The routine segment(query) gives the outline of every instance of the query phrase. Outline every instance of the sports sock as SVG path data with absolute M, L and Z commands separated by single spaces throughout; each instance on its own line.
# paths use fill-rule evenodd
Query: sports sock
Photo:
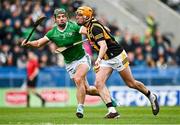
M 148 93 L 145 95 L 149 98 L 151 94 L 151 93 L 148 89 Z
M 83 114 L 84 105 L 82 104 L 78 104 L 77 108 L 77 112 L 79 112 Z
M 108 108 L 108 112 L 116 113 L 116 111 L 115 106 L 114 108 L 112 102 L 110 102 L 106 104 L 107 108 Z
M 155 97 L 153 93 L 148 90 L 148 93 L 146 95 L 151 102 Z
M 113 107 L 117 107 L 118 105 L 118 104 L 115 99 L 111 98 L 112 103 Z
M 112 102 L 110 102 L 106 104 L 106 106 L 107 108 L 112 107 L 113 107 L 113 106 Z

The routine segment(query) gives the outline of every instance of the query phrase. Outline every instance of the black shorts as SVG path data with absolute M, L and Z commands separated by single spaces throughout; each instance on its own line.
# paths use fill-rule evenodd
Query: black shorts
M 33 80 L 29 80 L 28 78 L 27 82 L 27 86 L 32 88 L 36 87 L 37 79 L 37 75 Z

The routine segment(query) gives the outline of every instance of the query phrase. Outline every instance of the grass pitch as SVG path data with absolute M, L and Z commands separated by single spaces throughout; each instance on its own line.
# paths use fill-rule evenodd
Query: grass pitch
M 118 119 L 105 119 L 103 118 L 106 113 L 107 113 L 107 109 L 104 107 L 85 107 L 84 118 L 82 119 L 78 119 L 75 115 L 76 107 L 65 107 L 63 108 L 0 108 L 0 124 L 25 125 L 47 125 L 68 124 L 157 124 L 180 124 L 180 107 L 161 107 L 160 113 L 156 116 L 154 116 L 151 112 L 151 107 L 119 107 L 118 110 L 122 116 Z

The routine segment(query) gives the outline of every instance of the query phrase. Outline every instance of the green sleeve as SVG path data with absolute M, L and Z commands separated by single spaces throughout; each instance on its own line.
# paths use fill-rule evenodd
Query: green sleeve
M 81 26 L 80 26 L 76 23 L 74 23 L 74 27 L 77 32 L 79 33 L 79 32 L 81 28 Z

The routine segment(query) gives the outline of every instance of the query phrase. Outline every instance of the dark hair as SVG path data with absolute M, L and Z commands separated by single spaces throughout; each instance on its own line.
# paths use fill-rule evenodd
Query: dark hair
M 54 10 L 54 17 L 57 18 L 55 17 L 59 14 L 65 14 L 67 18 L 68 16 L 68 15 L 65 9 L 61 8 L 58 8 Z

